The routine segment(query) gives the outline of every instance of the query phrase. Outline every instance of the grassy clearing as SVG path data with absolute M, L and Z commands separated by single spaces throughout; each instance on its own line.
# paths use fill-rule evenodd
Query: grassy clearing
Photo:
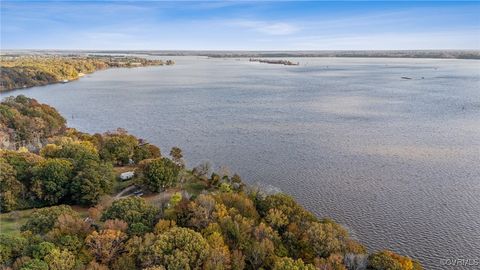
M 10 234 L 14 235 L 20 233 L 20 228 L 26 221 L 28 217 L 34 210 L 33 209 L 29 209 L 27 210 L 22 210 L 14 211 L 7 213 L 0 214 L 0 233 L 5 234 Z
M 23 210 L 13 211 L 8 213 L 4 213 L 0 214 L 0 233 L 5 234 L 16 235 L 20 234 L 20 229 L 22 225 L 26 222 L 28 218 L 35 209 L 29 209 Z M 71 206 L 73 210 L 79 213 L 80 217 L 88 217 L 88 208 L 83 207 L 79 206 Z

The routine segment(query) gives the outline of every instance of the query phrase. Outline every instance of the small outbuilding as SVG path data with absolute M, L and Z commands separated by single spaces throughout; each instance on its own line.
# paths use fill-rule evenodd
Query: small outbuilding
M 123 181 L 128 180 L 134 177 L 134 173 L 133 171 L 129 171 L 127 172 L 121 173 L 120 175 L 120 179 Z

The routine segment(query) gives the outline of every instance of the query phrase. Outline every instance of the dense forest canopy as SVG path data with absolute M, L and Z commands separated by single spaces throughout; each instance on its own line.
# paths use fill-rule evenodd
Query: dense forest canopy
M 21 95 L 16 97 L 9 97 L 4 99 L 0 106 L 0 148 L 5 149 L 17 149 L 23 146 L 32 150 L 37 149 L 49 138 L 64 132 L 66 128 L 66 120 L 53 108 L 45 104 L 41 104 L 34 100 Z
M 0 91 L 43 85 L 77 79 L 85 74 L 95 72 L 93 71 L 114 67 L 133 67 L 157 65 L 171 65 L 175 63 L 171 60 L 164 61 L 160 60 L 148 60 L 144 58 L 129 56 L 113 56 L 91 55 L 87 56 L 65 55 L 5 55 L 0 57 Z
M 191 169 L 185 167 L 181 148 L 173 147 L 168 156 L 164 156 L 159 148 L 121 130 L 93 135 L 66 128 L 65 121 L 53 108 L 22 96 L 6 98 L 1 104 L 1 123 L 26 140 L 40 132 L 45 142 L 38 149 L 30 151 L 19 144 L 13 149 L 0 149 L 0 196 L 1 223 L 18 222 L 16 218 L 26 212 L 19 229 L 0 233 L 0 269 L 27 270 L 122 269 L 269 269 L 396 270 L 414 270 L 422 268 L 415 260 L 386 250 L 369 254 L 364 246 L 350 237 L 347 230 L 330 219 L 320 219 L 302 207 L 290 196 L 280 193 L 270 193 L 245 185 L 240 176 L 225 169 L 214 172 L 207 163 Z M 119 174 L 134 170 L 134 178 L 120 180 Z M 31 129 L 22 126 L 43 121 L 47 122 Z

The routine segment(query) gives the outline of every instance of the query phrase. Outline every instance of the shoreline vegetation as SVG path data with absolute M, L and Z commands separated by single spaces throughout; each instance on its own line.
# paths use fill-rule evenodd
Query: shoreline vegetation
M 330 57 L 363 58 L 420 58 L 443 59 L 480 59 L 480 50 L 313 50 L 279 51 L 249 51 L 245 50 L 237 51 L 227 51 L 223 50 L 219 51 L 211 50 L 95 50 L 89 51 L 67 50 L 2 50 L 1 56 L 18 55 L 47 55 L 77 55 L 81 54 L 110 55 L 130 55 L 128 54 L 155 56 L 201 56 L 215 58 L 262 58 L 285 57 L 307 58 L 310 57 Z
M 295 63 L 291 61 L 287 60 L 282 60 L 264 59 L 254 58 L 250 58 L 249 61 L 251 62 L 255 62 L 271 64 L 277 64 L 291 66 L 297 66 L 300 64 L 297 62 Z
M 61 54 L 65 55 L 72 54 L 86 53 L 93 54 L 131 54 L 155 56 L 202 56 L 216 58 L 257 58 L 280 57 L 348 57 L 371 58 L 423 58 L 446 59 L 480 59 L 480 50 L 315 50 L 293 51 L 229 51 L 201 50 L 98 50 L 86 51 L 64 50 L 3 50 L 2 55 L 23 54 Z
M 134 136 L 121 129 L 101 134 L 87 134 L 66 126 L 66 120 L 53 108 L 26 96 L 6 97 L 0 104 L 0 207 L 0 269 L 27 270 L 31 269 L 100 270 L 146 269 L 150 270 L 183 269 L 217 269 L 312 270 L 321 269 L 344 270 L 418 270 L 423 268 L 417 261 L 387 250 L 369 253 L 363 245 L 350 237 L 347 230 L 330 219 L 316 217 L 288 195 L 247 185 L 238 174 L 233 174 L 224 166 L 214 171 L 208 161 L 193 168 L 186 168 L 181 148 L 173 147 L 166 156 L 160 148 Z
M 320 57 L 359 58 L 422 58 L 445 59 L 480 59 L 480 50 L 386 50 L 370 51 L 354 50 L 352 51 L 344 50 L 342 51 L 250 51 L 212 52 L 199 52 L 199 55 L 202 55 L 214 58 L 234 58 L 243 57 L 256 58 L 279 57 L 293 57 L 297 58 Z M 150 53 L 150 55 L 176 55 L 173 53 Z M 186 55 L 193 52 L 185 52 Z
M 148 60 L 144 58 L 129 56 L 95 55 L 89 55 L 85 56 L 77 55 L 35 55 L 13 54 L 7 54 L 0 57 L 0 92 L 45 85 L 57 83 L 66 83 L 70 81 L 79 79 L 86 74 L 109 68 L 128 68 L 149 66 L 170 65 L 176 64 L 173 60 Z

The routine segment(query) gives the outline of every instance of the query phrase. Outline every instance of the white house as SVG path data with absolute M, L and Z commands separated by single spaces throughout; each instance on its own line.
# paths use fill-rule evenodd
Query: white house
M 120 175 L 120 179 L 124 181 L 133 178 L 134 174 L 134 172 L 133 171 L 129 171 L 127 172 L 121 173 Z

